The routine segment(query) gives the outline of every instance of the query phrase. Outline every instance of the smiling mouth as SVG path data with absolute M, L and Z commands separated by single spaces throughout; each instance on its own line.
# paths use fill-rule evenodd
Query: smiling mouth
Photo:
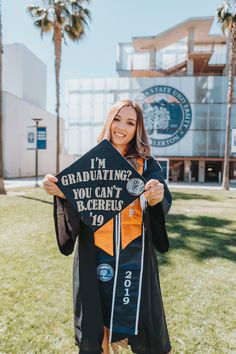
M 114 132 L 115 135 L 119 137 L 125 137 L 125 135 L 121 133 L 117 132 Z

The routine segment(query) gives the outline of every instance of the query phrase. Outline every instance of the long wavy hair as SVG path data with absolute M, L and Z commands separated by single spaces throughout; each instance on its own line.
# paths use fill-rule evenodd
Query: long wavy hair
M 142 110 L 138 104 L 130 100 L 120 100 L 115 103 L 109 112 L 107 118 L 100 134 L 98 137 L 98 143 L 105 139 L 110 140 L 110 132 L 111 124 L 121 108 L 128 106 L 133 107 L 136 113 L 137 118 L 136 131 L 134 138 L 130 142 L 127 150 L 125 156 L 128 161 L 136 168 L 138 169 L 137 158 L 140 157 L 147 160 L 150 156 L 150 151 L 151 149 L 148 140 L 147 134 L 144 126 L 144 122 Z

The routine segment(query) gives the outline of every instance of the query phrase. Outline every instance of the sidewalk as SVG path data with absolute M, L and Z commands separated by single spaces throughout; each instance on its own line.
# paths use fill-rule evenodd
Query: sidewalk
M 169 182 L 168 186 L 169 186 L 170 190 L 172 188 L 177 188 L 200 189 L 210 189 L 221 190 L 221 186 L 219 183 L 209 182 L 204 183 L 196 182 L 189 183 L 183 182 Z M 236 185 L 235 183 L 230 185 L 230 190 L 236 190 Z
M 217 183 L 206 183 L 194 182 L 190 183 L 180 182 L 169 182 L 168 186 L 169 186 L 170 189 L 174 188 L 178 189 L 179 188 L 184 189 L 182 188 L 193 189 L 213 189 L 220 190 L 222 186 Z M 17 178 L 15 179 L 8 179 L 4 180 L 4 184 L 6 189 L 21 187 L 31 186 L 35 186 L 35 178 Z M 42 183 L 43 177 L 39 177 L 38 180 L 38 184 L 42 187 Z M 235 184 L 231 184 L 230 189 L 231 190 L 236 190 L 236 182 Z
M 35 178 L 15 178 L 13 179 L 8 179 L 4 180 L 4 184 L 6 189 L 13 188 L 22 187 L 31 186 L 35 186 L 36 182 Z M 41 187 L 42 185 L 42 183 L 43 177 L 39 177 L 38 179 L 38 183 Z

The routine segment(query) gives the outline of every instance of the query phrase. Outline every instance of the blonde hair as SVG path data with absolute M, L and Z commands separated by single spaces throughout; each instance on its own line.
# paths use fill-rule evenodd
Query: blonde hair
M 150 157 L 150 151 L 151 149 L 148 140 L 147 134 L 144 125 L 144 120 L 142 110 L 138 104 L 130 100 L 121 100 L 116 102 L 111 109 L 108 114 L 107 118 L 100 134 L 98 137 L 98 143 L 105 139 L 110 140 L 110 128 L 113 121 L 116 116 L 121 108 L 128 106 L 133 107 L 136 113 L 137 119 L 136 129 L 136 133 L 134 137 L 130 143 L 129 142 L 128 148 L 126 152 L 126 159 L 129 160 L 132 165 L 137 169 L 137 163 L 135 160 L 139 157 L 146 159 Z

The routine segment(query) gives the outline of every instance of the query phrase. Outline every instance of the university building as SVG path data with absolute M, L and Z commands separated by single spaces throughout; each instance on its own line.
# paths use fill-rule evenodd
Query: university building
M 40 176 L 49 173 L 55 174 L 56 166 L 56 119 L 55 115 L 47 111 L 46 93 L 47 71 L 46 64 L 41 61 L 38 57 L 22 44 L 16 43 L 4 45 L 3 62 L 3 146 L 4 178 L 27 177 L 35 176 L 35 150 L 28 148 L 29 138 L 29 130 L 36 126 L 33 118 L 41 118 L 39 126 L 46 129 L 46 149 L 38 150 L 38 172 Z M 73 161 L 73 157 L 64 154 L 64 136 L 63 132 L 64 128 L 64 120 L 60 119 L 61 133 L 60 139 L 61 143 L 61 155 L 60 164 L 64 167 Z
M 66 80 L 66 106 L 65 137 L 66 149 L 69 154 L 82 155 L 95 145 L 97 137 L 103 124 L 108 111 L 117 100 L 130 98 L 140 104 L 144 113 L 145 124 L 154 156 L 161 160 L 165 158 L 169 161 L 169 179 L 173 181 L 202 182 L 220 182 L 222 178 L 225 135 L 227 100 L 227 47 L 226 38 L 222 35 L 210 33 L 214 18 L 209 16 L 199 18 L 191 18 L 155 36 L 145 37 L 134 37 L 130 43 L 119 43 L 117 53 L 117 78 L 93 79 L 80 79 Z M 236 155 L 232 153 L 230 160 L 230 180 L 236 182 Z M 236 125 L 236 103 L 234 102 L 232 110 L 232 149 L 236 141 L 236 136 L 233 141 Z

